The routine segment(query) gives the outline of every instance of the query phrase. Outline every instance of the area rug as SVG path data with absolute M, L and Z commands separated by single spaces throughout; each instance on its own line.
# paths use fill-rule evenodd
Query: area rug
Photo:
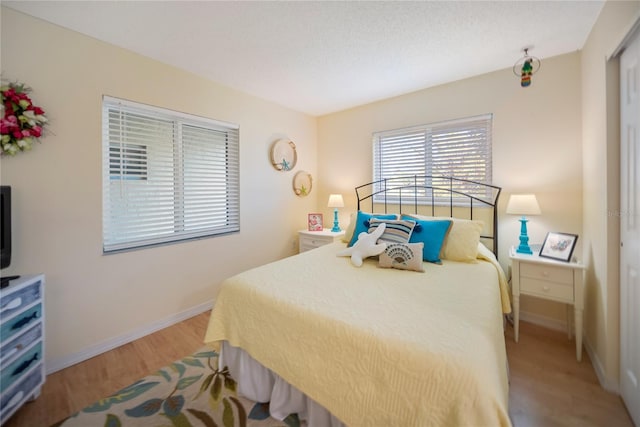
M 212 427 L 296 427 L 302 425 L 294 413 L 281 422 L 269 417 L 269 403 L 260 403 L 251 401 L 239 396 L 236 391 L 236 382 L 230 375 L 226 367 L 222 371 L 218 369 L 218 353 L 208 347 L 204 347 L 195 353 L 173 363 L 117 392 L 110 396 L 100 400 L 52 426 L 53 427 L 85 427 L 154 426 L 195 427 L 199 426 Z

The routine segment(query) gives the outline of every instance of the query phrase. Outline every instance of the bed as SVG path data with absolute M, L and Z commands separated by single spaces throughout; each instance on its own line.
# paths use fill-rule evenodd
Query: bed
M 384 180 L 357 187 L 358 213 L 353 217 L 345 240 L 243 272 L 223 282 L 211 315 L 205 341 L 221 345 L 220 367 L 227 366 L 238 383 L 238 392 L 255 401 L 270 402 L 270 414 L 279 420 L 295 412 L 311 426 L 508 426 L 508 379 L 502 315 L 510 311 L 506 278 L 497 260 L 497 201 L 501 190 L 497 187 L 453 178 L 407 177 L 398 181 Z M 335 256 L 357 240 L 358 230 L 371 226 L 375 219 L 394 214 L 424 231 L 443 221 L 451 222 L 438 251 L 440 263 L 423 261 L 415 271 L 378 266 L 384 256 L 366 258 L 361 267 L 354 267 L 348 257 Z M 468 242 L 464 231 L 472 225 L 476 231 Z M 424 241 L 425 252 L 431 242 Z

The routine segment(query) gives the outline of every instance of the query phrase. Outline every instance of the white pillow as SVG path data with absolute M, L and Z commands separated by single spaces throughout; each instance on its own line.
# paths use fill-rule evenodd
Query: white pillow
M 406 243 L 402 244 L 396 243 L 388 244 L 386 250 L 379 255 L 379 267 L 386 268 L 393 268 L 397 269 L 424 272 L 423 257 L 422 253 L 424 245 L 423 241 L 418 243 Z

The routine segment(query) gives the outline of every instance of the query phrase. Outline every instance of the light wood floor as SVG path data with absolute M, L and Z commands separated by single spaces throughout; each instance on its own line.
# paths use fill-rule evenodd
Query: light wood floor
M 196 351 L 203 346 L 203 340 L 210 312 L 206 312 L 197 316 L 85 361 L 47 376 L 41 395 L 34 401 L 26 404 L 13 415 L 3 427 L 47 427 L 56 422 L 61 420 L 100 399 L 106 397 L 170 363 Z
M 522 322 L 520 328 L 520 343 L 514 343 L 512 326 L 508 326 L 506 340 L 510 371 L 510 412 L 515 427 L 591 426 L 634 427 L 619 396 L 604 391 L 600 386 L 587 354 L 583 351 L 583 361 L 579 364 L 575 358 L 575 342 L 567 340 L 566 334 Z M 105 397 L 164 366 L 193 352 L 201 347 L 209 315 L 207 312 L 193 318 L 48 376 L 40 397 L 22 408 L 6 423 L 6 427 L 47 427 L 101 398 Z

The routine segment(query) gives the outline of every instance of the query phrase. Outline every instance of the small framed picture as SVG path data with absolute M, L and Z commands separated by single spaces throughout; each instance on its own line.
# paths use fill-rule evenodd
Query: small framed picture
M 555 232 L 548 232 L 540 251 L 539 256 L 558 260 L 568 262 L 570 261 L 574 249 L 579 235 Z
M 320 213 L 311 213 L 309 214 L 308 215 L 308 230 L 311 231 L 323 231 L 323 215 Z

